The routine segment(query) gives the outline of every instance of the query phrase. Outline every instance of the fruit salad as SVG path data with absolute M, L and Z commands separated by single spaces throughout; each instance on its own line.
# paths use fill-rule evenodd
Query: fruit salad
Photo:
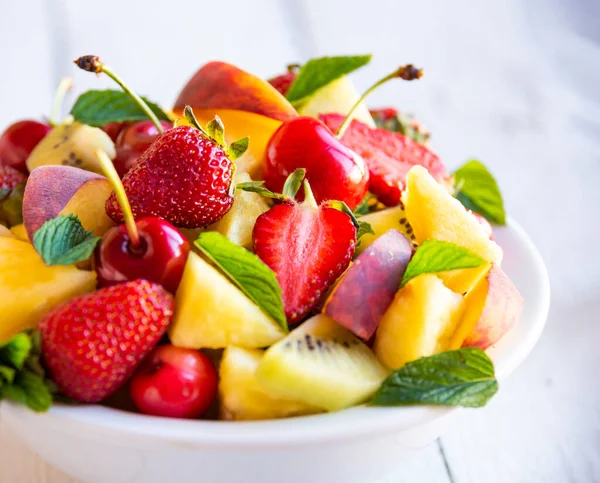
M 54 110 L 48 121 L 24 120 L 11 125 L 0 137 L 0 398 L 21 402 L 36 411 L 46 411 L 53 404 L 101 404 L 154 416 L 191 419 L 260 420 L 324 413 L 357 406 L 456 405 L 480 408 L 498 389 L 493 363 L 486 353 L 518 320 L 524 300 L 502 268 L 503 249 L 494 241 L 494 226 L 507 223 L 497 182 L 482 163 L 473 159 L 452 173 L 430 145 L 430 134 L 415 118 L 393 107 L 368 108 L 367 95 L 382 84 L 396 79 L 397 88 L 408 89 L 424 72 L 410 64 L 399 67 L 359 95 L 348 76 L 369 63 L 371 55 L 314 58 L 268 81 L 225 62 L 211 62 L 198 69 L 169 111 L 136 93 L 98 56 L 85 56 L 74 61 L 81 70 L 113 78 L 116 89 L 87 91 L 78 97 L 64 120 L 58 115 L 71 81 L 60 84 Z

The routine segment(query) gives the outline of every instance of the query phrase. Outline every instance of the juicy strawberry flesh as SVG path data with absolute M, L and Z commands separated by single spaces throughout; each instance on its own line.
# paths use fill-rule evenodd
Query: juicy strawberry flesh
M 296 78 L 297 74 L 296 72 L 288 72 L 270 79 L 268 81 L 271 85 L 283 95 L 285 96 L 289 90 L 289 89 Z
M 17 185 L 25 182 L 27 178 L 26 175 L 12 167 L 0 165 L 0 200 L 2 197 L 1 192 L 5 190 L 11 190 Z
M 354 253 L 356 230 L 349 216 L 335 209 L 322 206 L 318 208 L 297 204 L 293 205 L 276 205 L 258 218 L 253 231 L 254 251 L 275 273 L 282 290 L 286 316 L 290 325 L 299 322 L 318 305 L 330 287 L 348 266 Z
M 378 109 L 371 109 L 370 112 L 371 116 L 375 119 L 379 119 L 383 122 L 388 121 L 395 118 L 398 114 L 397 109 L 393 108 L 382 108 Z
M 159 285 L 143 280 L 136 280 L 131 282 L 105 288 L 79 297 L 59 306 L 44 316 L 39 325 L 45 363 L 53 380 L 58 384 L 64 394 L 81 402 L 98 402 L 109 396 L 125 383 L 144 358 L 159 341 L 168 327 L 174 308 L 173 297 Z
M 420 165 L 426 168 L 435 179 L 442 180 L 448 177 L 448 172 L 439 157 L 425 146 L 416 142 L 404 135 L 377 128 L 372 128 L 354 119 L 342 138 L 342 142 L 364 159 L 369 169 L 370 177 L 369 191 L 376 195 L 382 203 L 388 206 L 394 206 L 400 204 L 400 198 L 405 185 L 407 172 L 415 165 Z M 326 114 L 319 117 L 334 133 L 344 120 L 344 116 L 337 114 Z
M 180 126 L 164 132 L 142 155 L 134 166 L 123 178 L 123 183 L 135 217 L 155 216 L 167 220 L 176 227 L 195 228 L 206 226 L 217 221 L 228 212 L 233 203 L 233 196 L 231 192 L 233 165 L 226 155 L 223 149 L 196 129 L 188 126 Z M 106 202 L 106 211 L 109 217 L 118 224 L 124 220 L 114 192 Z

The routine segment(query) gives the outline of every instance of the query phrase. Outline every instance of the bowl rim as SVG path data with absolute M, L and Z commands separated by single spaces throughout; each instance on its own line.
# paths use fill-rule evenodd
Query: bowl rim
M 436 422 L 459 410 L 455 407 L 412 406 L 408 407 L 378 407 L 360 406 L 333 413 L 263 421 L 231 421 L 181 420 L 143 415 L 98 405 L 78 406 L 55 404 L 47 413 L 37 414 L 15 403 L 4 401 L 2 415 L 10 419 L 40 418 L 33 423 L 55 426 L 56 430 L 82 432 L 100 439 L 142 439 L 148 442 L 157 441 L 197 446 L 258 447 L 278 447 L 312 443 L 325 443 L 340 440 L 372 438 L 387 434 L 415 430 Z M 526 269 L 531 275 L 528 283 L 535 282 L 537 289 L 534 297 L 526 300 L 529 317 L 527 328 L 507 354 L 499 355 L 496 345 L 487 351 L 495 363 L 497 379 L 503 380 L 527 357 L 540 337 L 546 321 L 550 303 L 550 287 L 548 273 L 542 258 L 535 245 L 519 224 L 509 217 L 507 226 L 498 228 L 517 240 L 523 257 L 518 262 L 525 261 Z

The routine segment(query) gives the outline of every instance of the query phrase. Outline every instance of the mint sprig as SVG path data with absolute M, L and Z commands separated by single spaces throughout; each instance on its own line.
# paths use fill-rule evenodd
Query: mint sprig
M 41 412 L 47 410 L 52 402 L 52 383 L 45 376 L 39 360 L 41 353 L 39 341 L 39 333 L 28 331 L 19 334 L 8 341 L 0 344 L 0 399 L 5 398 L 14 400 L 26 405 L 35 411 Z
M 293 105 L 299 105 L 318 90 L 344 75 L 348 74 L 369 63 L 371 59 L 371 55 L 359 55 L 355 56 L 344 56 L 324 57 L 312 59 L 301 67 L 296 78 L 287 92 L 286 97 Z
M 404 274 L 401 285 L 403 286 L 412 279 L 422 274 L 443 272 L 452 270 L 478 267 L 486 263 L 484 259 L 467 249 L 450 242 L 432 239 L 425 241 L 419 245 L 415 253 L 409 263 Z
M 498 390 L 498 383 L 495 377 L 493 361 L 479 348 L 463 348 L 423 358 L 408 363 L 401 368 L 393 372 L 384 382 L 373 398 L 372 404 L 380 406 L 393 406 L 421 404 L 426 405 L 477 407 L 483 407 Z
M 455 197 L 468 209 L 481 215 L 491 222 L 500 225 L 506 225 L 506 217 L 503 199 L 497 183 L 494 177 L 480 161 L 475 160 L 471 160 L 457 170 L 454 174 L 456 189 L 457 191 Z
M 142 109 L 126 92 L 119 90 L 112 90 L 90 90 L 80 95 L 73 106 L 70 113 L 77 121 L 91 126 L 100 127 L 110 123 L 131 122 L 149 119 Z M 169 116 L 156 104 L 144 98 L 142 98 L 148 105 L 150 109 L 160 120 L 169 121 Z
M 93 252 L 95 247 L 101 238 L 96 236 L 91 232 L 84 229 L 77 216 L 70 214 L 68 215 L 61 215 L 56 218 L 46 221 L 41 228 L 36 231 L 33 238 L 33 244 L 39 254 L 46 264 L 50 266 L 55 265 L 71 265 L 89 259 Z
M 224 236 L 216 232 L 207 232 L 201 234 L 195 242 L 196 246 L 226 274 L 230 280 L 236 284 L 247 296 L 267 314 L 275 320 L 284 330 L 288 332 L 287 320 L 285 315 L 281 289 L 277 281 L 275 273 L 257 256 L 243 247 L 237 245 Z

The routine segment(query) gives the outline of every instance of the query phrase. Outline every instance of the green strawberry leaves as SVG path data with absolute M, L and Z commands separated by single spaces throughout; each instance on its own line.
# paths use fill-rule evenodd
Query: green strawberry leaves
M 408 363 L 401 368 L 393 372 L 382 384 L 380 388 L 373 397 L 372 404 L 379 406 L 424 405 L 459 406 L 476 408 L 483 407 L 498 390 L 498 383 L 495 377 L 493 361 L 479 348 L 463 348 L 423 358 Z
M 89 259 L 101 238 L 94 236 L 92 232 L 85 230 L 82 225 L 77 216 L 71 214 L 60 216 L 44 223 L 40 229 L 34 233 L 33 244 L 39 254 L 46 264 L 50 266 L 55 265 L 71 265 Z
M 457 170 L 454 174 L 456 189 L 456 193 L 455 197 L 468 209 L 479 214 L 484 217 L 489 221 L 498 225 L 506 225 L 506 217 L 503 199 L 497 183 L 493 176 L 482 163 L 476 160 L 471 160 Z
M 301 67 L 296 78 L 287 93 L 286 98 L 295 106 L 299 105 L 318 90 L 333 81 L 360 68 L 369 63 L 371 59 L 371 55 L 359 55 L 355 56 L 346 56 L 324 57 L 312 59 Z
M 292 203 L 304 179 L 306 171 L 304 168 L 299 168 L 289 175 L 284 184 L 282 193 L 274 193 L 264 186 L 264 181 L 254 181 L 238 183 L 235 189 L 240 189 L 245 191 L 257 193 L 264 197 L 277 200 L 286 203 Z
M 459 269 L 472 268 L 478 267 L 486 263 L 485 260 L 467 249 L 450 242 L 430 239 L 420 244 L 408 265 L 404 274 L 401 285 L 403 286 L 412 279 L 422 274 L 429 273 L 436 273 Z
M 351 219 L 357 231 L 356 239 L 357 243 L 363 235 L 368 234 L 375 234 L 370 224 L 364 221 L 358 220 L 355 214 L 348 206 L 345 202 L 339 201 L 327 201 L 326 204 L 327 207 L 336 209 L 348 215 Z
M 136 102 L 131 98 L 129 94 L 120 90 L 90 90 L 79 96 L 72 108 L 70 114 L 78 121 L 85 124 L 96 127 L 100 127 L 110 123 L 131 122 L 147 120 L 148 116 Z M 169 116 L 156 104 L 144 98 L 142 98 L 148 105 L 150 109 L 160 120 L 169 121 Z
M 224 236 L 216 232 L 207 232 L 201 234 L 195 242 L 196 247 L 212 261 L 255 303 L 268 315 L 274 319 L 284 330 L 288 332 L 287 320 L 285 315 L 281 289 L 277 281 L 275 273 L 254 254 L 232 242 Z

